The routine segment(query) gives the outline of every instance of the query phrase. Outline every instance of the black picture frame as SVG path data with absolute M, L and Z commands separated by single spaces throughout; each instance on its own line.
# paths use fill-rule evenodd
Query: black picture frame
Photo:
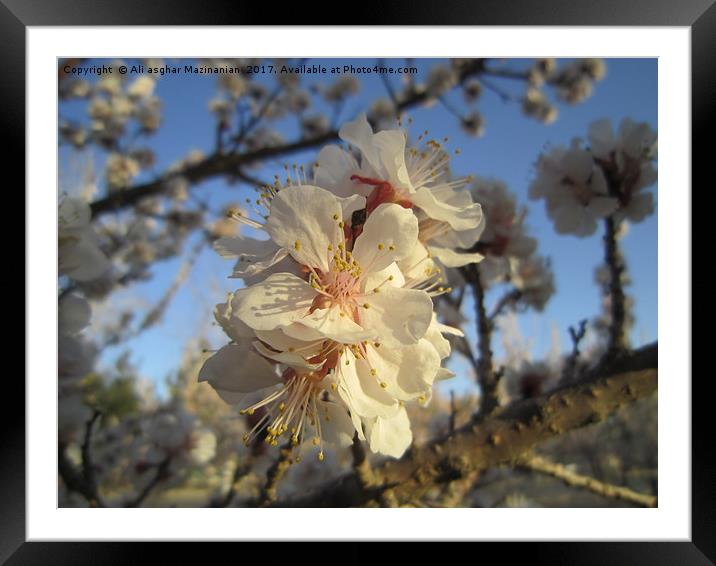
M 692 178 L 705 177 L 716 91 L 716 7 L 711 0 L 575 0 L 505 0 L 419 2 L 402 0 L 371 9 L 357 10 L 352 25 L 540 25 L 581 26 L 690 26 L 692 37 Z M 235 1 L 185 2 L 171 0 L 0 0 L 0 36 L 3 40 L 0 124 L 6 144 L 4 150 L 7 163 L 22 164 L 25 145 L 25 97 L 26 61 L 26 30 L 27 26 L 124 25 L 210 25 L 297 24 L 296 14 L 267 3 L 240 4 Z M 495 543 L 490 546 L 505 564 L 526 556 L 532 563 L 569 564 L 713 564 L 716 560 L 716 472 L 709 458 L 712 448 L 707 404 L 711 403 L 704 380 L 692 382 L 692 537 L 690 542 Z M 22 408 L 15 413 L 3 410 L 0 449 L 0 560 L 8 564 L 129 564 L 151 559 L 141 543 L 25 542 L 25 414 Z M 312 2 L 301 23 L 316 25 L 320 14 L 329 25 L 342 19 L 334 4 Z M 22 381 L 6 375 L 3 395 L 19 408 L 26 393 Z M 157 543 L 166 560 L 177 547 Z M 184 560 L 192 560 L 191 551 L 184 545 L 179 549 Z M 665 376 L 664 379 L 688 379 L 692 376 Z M 24 180 L 24 168 L 15 167 L 21 171 L 20 182 Z

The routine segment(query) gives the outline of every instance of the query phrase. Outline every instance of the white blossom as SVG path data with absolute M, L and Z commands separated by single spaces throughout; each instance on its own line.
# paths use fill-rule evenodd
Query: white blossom
M 110 267 L 109 261 L 99 247 L 95 233 L 90 224 L 91 212 L 88 204 L 81 199 L 73 197 L 65 197 L 60 204 L 58 212 L 58 267 L 60 275 L 65 275 L 77 281 L 87 281 L 98 278 L 108 271 Z
M 529 195 L 532 200 L 545 199 L 547 213 L 553 222 L 558 233 L 570 233 L 582 237 L 589 236 L 596 231 L 597 221 L 613 213 L 618 208 L 618 200 L 609 195 L 606 178 L 602 169 L 595 164 L 591 153 L 581 147 L 579 140 L 574 140 L 569 148 L 560 146 L 555 148 L 548 154 L 541 155 L 537 164 L 537 176 L 529 188 Z

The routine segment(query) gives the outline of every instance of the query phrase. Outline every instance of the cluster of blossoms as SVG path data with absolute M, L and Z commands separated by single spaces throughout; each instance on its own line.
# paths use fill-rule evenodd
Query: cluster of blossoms
M 63 293 L 58 300 L 58 393 L 61 401 L 59 405 L 60 437 L 65 440 L 73 438 L 90 416 L 90 412 L 83 402 L 79 384 L 82 378 L 92 370 L 97 353 L 96 348 L 84 337 L 83 332 L 90 323 L 92 313 L 90 305 L 83 297 L 76 293 Z M 58 274 L 68 278 L 78 284 L 89 284 L 111 272 L 111 265 L 99 246 L 96 234 L 90 225 L 91 213 L 88 205 L 81 198 L 65 197 L 61 202 L 58 209 Z
M 161 101 L 154 93 L 156 82 L 154 75 L 142 74 L 131 80 L 127 80 L 128 75 L 119 73 L 118 69 L 122 61 L 111 62 L 112 72 L 101 75 L 98 80 L 92 83 L 83 79 L 67 78 L 60 81 L 59 94 L 61 98 L 87 98 L 88 123 L 65 120 L 60 123 L 60 133 L 62 140 L 80 149 L 93 142 L 109 152 L 105 173 L 109 190 L 117 190 L 127 187 L 141 171 L 152 167 L 155 161 L 153 152 L 145 147 L 127 147 L 119 142 L 129 133 L 134 137 L 151 134 L 159 128 L 161 120 Z M 161 61 L 147 60 L 143 64 L 149 67 L 161 66 Z
M 503 182 L 494 179 L 476 178 L 471 185 L 472 197 L 481 204 L 487 220 L 485 230 L 480 239 L 479 248 L 485 255 L 485 259 L 480 264 L 479 273 L 484 286 L 509 281 L 519 293 L 519 299 L 523 304 L 541 311 L 555 290 L 553 274 L 548 260 L 537 253 L 537 240 L 527 234 L 524 220 L 527 212 L 525 207 L 518 208 L 516 199 Z
M 208 103 L 209 111 L 215 116 L 220 135 L 233 130 L 239 133 L 235 136 L 250 150 L 279 145 L 285 142 L 280 133 L 266 126 L 252 127 L 261 119 L 270 122 L 292 115 L 297 118 L 303 139 L 310 139 L 321 135 L 330 130 L 331 124 L 328 115 L 311 109 L 313 102 L 312 94 L 319 95 L 329 105 L 338 108 L 349 98 L 360 90 L 360 81 L 351 74 L 340 75 L 333 83 L 326 85 L 312 85 L 309 89 L 305 88 L 298 73 L 282 73 L 276 76 L 276 85 L 272 90 L 264 83 L 251 79 L 255 75 L 239 74 L 223 74 L 218 76 L 218 94 Z M 256 59 L 208 59 L 208 65 L 213 66 L 250 67 L 264 63 Z M 276 58 L 269 63 L 276 68 L 280 68 L 292 62 Z M 247 126 L 246 115 L 251 117 L 248 121 L 252 126 Z
M 589 127 L 587 148 L 583 147 L 583 141 L 575 138 L 569 147 L 559 146 L 540 156 L 537 165 L 537 175 L 529 189 L 530 199 L 545 199 L 547 213 L 554 223 L 556 232 L 584 237 L 595 233 L 599 220 L 613 215 L 615 219 L 639 222 L 654 212 L 653 194 L 643 191 L 657 181 L 657 174 L 653 164 L 657 157 L 657 134 L 645 123 L 637 123 L 629 119 L 625 119 L 621 122 L 617 136 L 608 120 L 597 121 Z
M 450 290 L 444 284 L 443 269 L 482 260 L 481 254 L 456 252 L 451 246 L 460 241 L 466 249 L 478 240 L 484 225 L 482 209 L 463 188 L 467 179 L 451 180 L 447 170 L 449 156 L 443 144 L 420 135 L 417 147 L 407 147 L 404 130 L 391 130 L 374 133 L 364 115 L 342 126 L 339 134 L 359 155 L 333 145 L 320 151 L 310 185 L 304 169 L 296 167 L 286 180 L 265 188 L 257 201 L 259 220 L 237 213 L 234 218 L 266 233 L 270 239 L 258 240 L 242 236 L 218 239 L 214 247 L 223 255 L 237 259 L 233 274 L 247 283 L 214 310 L 217 321 L 232 341 L 206 360 L 198 379 L 209 382 L 227 403 L 242 405 L 242 413 L 257 417 L 254 427 L 244 438 L 247 443 L 262 434 L 268 444 L 277 445 L 284 434 L 293 445 L 315 444 L 319 461 L 324 459 L 323 443 L 350 444 L 354 436 L 369 442 L 372 451 L 400 458 L 413 440 L 405 405 L 411 402 L 426 404 L 431 398 L 433 382 L 453 375 L 440 364 L 451 352 L 443 333 L 460 333 L 438 322 L 431 299 Z

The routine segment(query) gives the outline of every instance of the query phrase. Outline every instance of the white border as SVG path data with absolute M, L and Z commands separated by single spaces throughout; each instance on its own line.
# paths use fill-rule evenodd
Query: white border
M 28 331 L 27 368 L 27 540 L 193 539 L 358 539 L 623 540 L 690 540 L 690 236 L 690 28 L 509 28 L 505 27 L 395 28 L 246 28 L 218 27 L 170 28 L 29 28 L 27 35 L 27 156 Z M 668 212 L 668 223 L 659 218 L 659 338 L 662 343 L 659 416 L 659 509 L 516 509 L 384 510 L 336 509 L 57 509 L 56 504 L 57 473 L 56 436 L 55 297 L 56 263 L 49 260 L 56 247 L 56 82 L 57 56 L 136 57 L 260 56 L 352 56 L 356 57 L 533 56 L 659 57 L 659 135 L 667 142 L 660 144 L 659 178 L 659 210 Z

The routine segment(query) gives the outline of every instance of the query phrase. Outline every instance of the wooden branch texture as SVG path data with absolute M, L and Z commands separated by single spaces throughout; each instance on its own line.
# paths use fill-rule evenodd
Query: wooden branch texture
M 378 506 L 383 492 L 389 491 L 393 499 L 403 506 L 416 506 L 424 495 L 436 486 L 500 464 L 516 464 L 522 455 L 544 441 L 605 419 L 623 405 L 647 397 L 657 390 L 658 346 L 652 344 L 599 368 L 578 383 L 571 384 L 537 398 L 516 402 L 477 422 L 469 423 L 452 434 L 422 447 L 415 447 L 400 460 L 387 462 L 372 469 L 380 484 L 377 488 L 365 489 L 354 473 L 343 476 L 319 491 L 286 501 L 279 501 L 274 505 L 296 507 L 329 507 Z

